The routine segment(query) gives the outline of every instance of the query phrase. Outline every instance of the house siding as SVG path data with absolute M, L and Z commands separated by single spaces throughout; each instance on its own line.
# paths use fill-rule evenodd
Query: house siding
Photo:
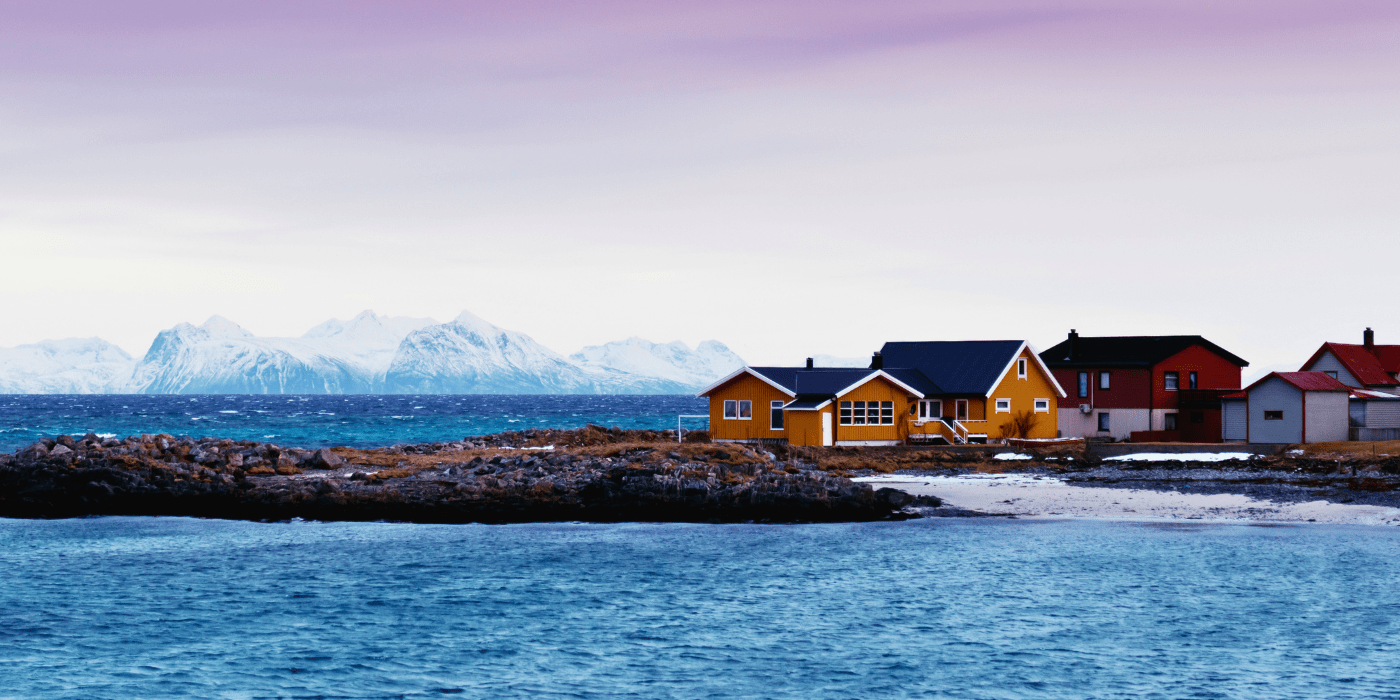
M 990 409 L 992 413 L 988 416 L 985 431 L 989 438 L 1008 437 L 1007 427 L 1017 414 L 1023 411 L 1030 411 L 1037 420 L 1028 438 L 1055 438 L 1058 433 L 1058 394 L 1048 375 L 1041 371 L 1032 353 L 1027 348 L 1018 357 L 1027 359 L 1027 375 L 1025 379 L 1018 378 L 1014 361 L 1011 369 L 996 387 L 984 404 L 984 410 Z M 995 413 L 995 403 L 996 399 L 1010 399 L 1010 413 Z M 1049 408 L 1047 413 L 1034 414 L 1034 403 L 1035 399 L 1047 399 Z
M 1249 443 L 1298 443 L 1302 441 L 1303 411 L 1302 391 L 1279 378 L 1273 377 L 1249 390 L 1248 409 Z M 1264 421 L 1265 410 L 1283 410 L 1283 420 Z
M 1239 389 L 1241 385 L 1241 367 L 1196 344 L 1155 365 L 1152 373 L 1153 409 L 1177 409 L 1180 391 L 1167 391 L 1165 387 L 1165 373 L 1171 371 L 1179 372 L 1179 389 L 1189 389 L 1189 373 L 1195 371 L 1198 375 L 1197 389 Z M 1155 421 L 1152 429 L 1162 429 L 1162 422 Z
M 816 446 L 822 445 L 822 431 L 821 414 L 831 415 L 831 409 L 827 408 L 820 411 L 785 411 L 785 425 L 789 443 L 793 445 Z
M 1381 429 L 1392 428 L 1400 428 L 1400 401 L 1388 400 L 1374 400 L 1366 402 L 1365 427 Z
M 1347 440 L 1349 435 L 1349 426 L 1348 393 L 1340 391 L 1305 391 L 1304 401 L 1307 412 L 1306 442 L 1326 442 Z
M 1362 388 L 1362 384 L 1353 376 L 1333 353 L 1325 350 L 1316 361 L 1305 367 L 1300 371 L 1336 372 L 1338 381 L 1348 386 Z
M 791 397 L 751 374 L 743 373 L 709 393 L 710 432 L 713 440 L 739 440 L 784 439 L 788 437 L 785 430 L 770 430 L 769 402 L 776 400 L 790 401 Z M 751 420 L 726 420 L 723 415 L 724 400 L 749 400 L 753 402 L 753 416 Z
M 1118 440 L 1128 439 L 1132 432 L 1148 430 L 1149 411 L 1145 408 L 1138 409 L 1130 408 L 1099 408 L 1087 415 L 1082 414 L 1076 406 L 1058 410 L 1058 428 L 1063 437 L 1112 437 Z M 1103 412 L 1110 413 L 1110 432 L 1101 432 L 1097 430 L 1098 414 Z
M 1243 399 L 1225 399 L 1223 403 L 1223 426 L 1222 439 L 1227 442 L 1242 442 L 1248 440 L 1248 409 L 1247 402 Z
M 837 407 L 843 402 L 852 401 L 891 401 L 894 405 L 894 423 L 890 425 L 837 425 L 835 439 L 839 442 L 891 441 L 901 441 L 908 435 L 909 417 L 909 406 L 916 398 L 904 389 L 890 382 L 883 377 L 877 377 L 835 400 Z M 838 421 L 840 414 L 837 410 Z
M 1087 403 L 1096 408 L 1147 408 L 1149 403 L 1151 371 L 1143 369 L 1116 369 L 1111 367 L 1089 368 L 1052 369 L 1055 377 L 1068 396 L 1061 402 L 1067 407 Z M 1089 373 L 1089 397 L 1078 397 L 1078 375 L 1081 371 Z M 1099 373 L 1104 371 L 1110 372 L 1110 390 L 1098 389 Z

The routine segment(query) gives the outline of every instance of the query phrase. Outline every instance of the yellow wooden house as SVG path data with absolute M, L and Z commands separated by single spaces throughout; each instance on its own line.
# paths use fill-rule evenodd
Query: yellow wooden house
M 698 393 L 710 399 L 710 431 L 713 440 L 742 442 L 781 441 L 796 445 L 889 445 L 913 442 L 964 444 L 1014 437 L 1049 438 L 1057 437 L 1057 401 L 1067 395 L 1026 341 L 929 341 L 888 343 L 873 356 L 870 368 L 814 368 L 810 360 L 806 367 L 743 367 Z

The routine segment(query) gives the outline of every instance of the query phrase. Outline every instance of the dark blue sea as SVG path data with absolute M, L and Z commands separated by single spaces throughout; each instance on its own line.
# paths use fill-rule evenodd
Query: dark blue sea
M 780 526 L 628 524 L 449 526 L 373 523 L 250 523 L 167 518 L 97 518 L 56 521 L 0 520 L 0 699 L 257 698 L 1208 698 L 1398 698 L 1400 688 L 1400 532 L 1390 528 L 933 519 L 900 523 Z
M 47 435 L 95 433 L 119 437 L 162 433 L 272 442 L 286 446 L 307 447 L 336 446 L 374 447 L 400 443 L 445 441 L 527 428 L 578 428 L 590 423 L 634 429 L 674 429 L 679 414 L 707 414 L 708 401 L 690 396 L 502 395 L 363 395 L 341 396 L 225 395 L 180 396 L 160 395 L 0 395 L 0 451 L 11 452 Z M 707 428 L 705 420 L 687 419 L 684 428 Z

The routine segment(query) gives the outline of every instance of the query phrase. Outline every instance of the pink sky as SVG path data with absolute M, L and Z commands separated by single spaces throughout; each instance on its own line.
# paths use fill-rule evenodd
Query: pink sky
M 263 335 L 297 334 L 330 316 L 348 317 L 361 310 L 449 319 L 463 308 L 564 351 L 636 334 L 659 341 L 719 338 L 754 362 L 794 362 L 809 354 L 861 355 L 888 339 L 1026 337 L 1044 347 L 1073 326 L 1088 334 L 1202 333 L 1258 364 L 1300 363 L 1322 339 L 1349 340 L 1365 325 L 1400 343 L 1393 283 L 1400 201 L 1400 2 L 509 2 L 0 2 L 0 252 L 14 271 L 0 282 L 0 346 L 73 335 L 100 335 L 140 354 L 158 329 L 220 313 Z

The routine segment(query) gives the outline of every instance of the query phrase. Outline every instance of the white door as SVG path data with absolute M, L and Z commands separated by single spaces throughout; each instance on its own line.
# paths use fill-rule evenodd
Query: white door
M 822 419 L 822 446 L 832 446 L 832 414 L 828 412 L 821 413 Z

